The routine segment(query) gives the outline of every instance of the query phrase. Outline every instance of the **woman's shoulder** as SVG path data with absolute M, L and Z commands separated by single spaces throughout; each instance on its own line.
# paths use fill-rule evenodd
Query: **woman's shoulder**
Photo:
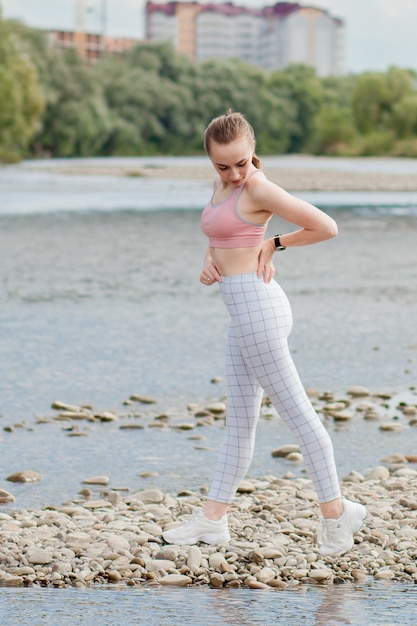
M 259 169 L 253 172 L 247 180 L 245 185 L 250 195 L 259 195 L 268 194 L 272 188 L 276 188 L 278 186 L 268 179 L 263 170 Z
M 247 191 L 250 200 L 261 210 L 271 211 L 271 207 L 287 202 L 290 196 L 283 188 L 270 180 L 268 178 L 261 170 L 260 173 L 252 177 L 248 180 Z

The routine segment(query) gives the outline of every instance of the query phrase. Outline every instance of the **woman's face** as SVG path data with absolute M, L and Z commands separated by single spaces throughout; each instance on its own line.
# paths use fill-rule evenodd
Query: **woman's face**
M 220 144 L 214 141 L 210 141 L 210 149 L 209 156 L 217 173 L 218 173 L 224 186 L 229 185 L 239 186 L 243 184 L 254 167 L 252 163 L 252 159 L 254 152 L 254 141 L 249 137 L 246 136 L 238 138 L 227 144 Z

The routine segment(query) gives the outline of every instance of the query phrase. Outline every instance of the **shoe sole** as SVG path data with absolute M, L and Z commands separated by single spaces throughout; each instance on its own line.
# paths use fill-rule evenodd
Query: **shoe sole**
M 189 538 L 182 540 L 171 540 L 168 538 L 166 538 L 163 533 L 162 536 L 166 542 L 172 545 L 194 545 L 199 542 L 203 542 L 211 545 L 216 544 L 222 543 L 230 541 L 230 533 L 225 533 L 223 534 L 210 534 L 198 535 L 197 537 Z

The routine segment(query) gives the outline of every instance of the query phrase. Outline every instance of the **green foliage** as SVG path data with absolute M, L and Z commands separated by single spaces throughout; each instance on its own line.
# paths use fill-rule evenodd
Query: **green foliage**
M 370 72 L 340 77 L 319 78 L 311 67 L 294 65 L 280 71 L 269 72 L 239 60 L 212 60 L 199 65 L 176 53 L 170 43 L 142 44 L 122 54 L 106 55 L 96 66 L 84 62 L 75 51 L 61 51 L 50 46 L 44 33 L 31 29 L 20 23 L 2 20 L 0 15 L 0 160 L 18 159 L 26 155 L 74 156 L 117 155 L 202 154 L 203 131 L 210 120 L 230 108 L 243 112 L 255 129 L 258 154 L 273 154 L 309 152 L 332 155 L 374 155 L 385 154 L 417 156 L 417 105 L 416 74 L 409 70 L 391 68 L 385 73 Z
M 314 118 L 314 126 L 309 147 L 311 151 L 316 154 L 337 155 L 345 153 L 349 150 L 349 146 L 355 138 L 356 132 L 350 110 L 346 108 L 339 108 L 327 105 L 322 108 Z
M 27 57 L 20 53 L 14 39 L 12 30 L 7 23 L 0 19 L 0 157 L 0 161 L 14 161 L 19 159 L 27 150 L 30 141 L 37 129 L 44 104 L 42 94 L 39 87 L 36 69 Z
M 312 68 L 300 65 L 292 65 L 282 71 L 276 71 L 271 74 L 266 87 L 279 103 L 281 112 L 281 118 L 287 134 L 288 152 L 300 152 L 304 150 L 313 128 L 315 116 L 318 112 L 323 100 L 323 89 L 322 84 Z

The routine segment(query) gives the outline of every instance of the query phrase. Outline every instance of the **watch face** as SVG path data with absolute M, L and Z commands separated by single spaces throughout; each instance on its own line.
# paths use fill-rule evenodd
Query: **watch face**
M 279 251 L 287 249 L 286 248 L 286 247 L 280 244 L 280 235 L 278 235 L 274 237 L 275 250 Z

